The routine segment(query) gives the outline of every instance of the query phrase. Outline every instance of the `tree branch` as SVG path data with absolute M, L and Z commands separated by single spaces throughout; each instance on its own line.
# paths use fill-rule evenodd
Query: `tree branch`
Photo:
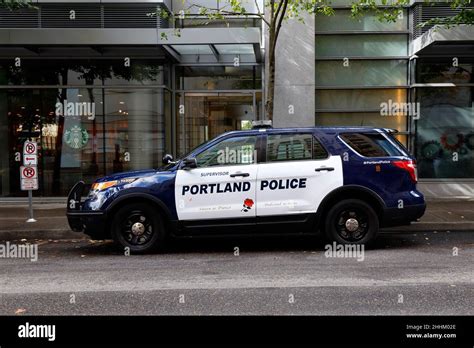
M 267 21 L 264 15 L 264 12 L 262 12 L 259 6 L 258 1 L 259 0 L 254 0 L 257 10 L 260 15 L 261 16 L 259 16 L 268 27 L 270 27 L 271 24 L 270 23 L 268 20 Z
M 282 24 L 282 22 L 285 16 L 289 1 L 290 0 L 283 0 L 284 4 L 284 6 L 282 10 L 282 13 L 280 14 L 280 18 L 278 18 L 278 22 L 276 31 L 275 42 L 277 41 L 280 31 Z
M 241 16 L 250 17 L 254 16 L 261 19 L 263 21 L 264 21 L 267 26 L 270 26 L 271 24 L 265 17 L 258 7 L 258 3 L 257 5 L 258 13 L 244 12 L 238 12 L 226 10 L 223 9 L 227 7 L 227 6 L 220 9 L 216 8 L 211 8 L 201 5 L 197 4 L 193 4 L 186 8 L 186 10 L 190 10 L 192 8 L 196 8 L 203 9 L 207 12 L 211 12 L 211 14 L 209 14 L 203 13 L 203 15 L 208 17 L 213 14 Z M 174 16 L 178 16 L 178 17 L 182 14 L 178 13 L 179 14 L 173 13 Z
M 274 15 L 275 16 L 274 19 L 276 21 L 280 12 L 281 9 L 284 1 L 280 0 L 278 7 Z

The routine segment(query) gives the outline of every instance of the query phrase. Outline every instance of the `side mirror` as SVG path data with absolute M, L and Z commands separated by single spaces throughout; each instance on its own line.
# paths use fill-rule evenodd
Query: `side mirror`
M 182 164 L 182 169 L 190 169 L 197 168 L 197 162 L 196 158 L 192 157 L 188 158 L 183 159 Z
M 162 159 L 162 163 L 165 165 L 172 163 L 173 161 L 174 160 L 172 155 L 170 154 L 166 154 Z

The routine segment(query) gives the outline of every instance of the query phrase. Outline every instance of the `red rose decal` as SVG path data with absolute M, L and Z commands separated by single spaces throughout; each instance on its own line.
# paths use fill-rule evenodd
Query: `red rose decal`
M 245 198 L 243 205 L 243 209 L 240 211 L 247 212 L 251 209 L 254 204 L 254 201 L 251 199 L 247 198 L 246 200 Z

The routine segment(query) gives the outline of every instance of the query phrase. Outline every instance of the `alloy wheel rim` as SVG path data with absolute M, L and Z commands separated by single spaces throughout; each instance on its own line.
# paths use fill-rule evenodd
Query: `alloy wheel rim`
M 368 232 L 369 228 L 368 215 L 360 209 L 351 208 L 343 210 L 339 213 L 335 224 L 336 230 L 339 236 L 346 241 L 353 242 L 359 241 L 365 237 Z
M 152 221 L 147 215 L 142 212 L 138 211 L 139 212 L 134 212 L 128 215 L 128 217 L 124 219 L 122 224 L 121 233 L 127 243 L 134 246 L 142 246 L 150 242 L 154 234 Z

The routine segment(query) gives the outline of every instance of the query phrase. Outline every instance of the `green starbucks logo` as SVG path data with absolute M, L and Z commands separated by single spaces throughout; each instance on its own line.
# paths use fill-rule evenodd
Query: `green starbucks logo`
M 65 131 L 64 138 L 65 143 L 69 146 L 74 149 L 79 149 L 84 148 L 87 143 L 89 139 L 89 135 L 87 131 L 86 130 L 81 128 L 76 125 L 71 128 L 70 129 Z

